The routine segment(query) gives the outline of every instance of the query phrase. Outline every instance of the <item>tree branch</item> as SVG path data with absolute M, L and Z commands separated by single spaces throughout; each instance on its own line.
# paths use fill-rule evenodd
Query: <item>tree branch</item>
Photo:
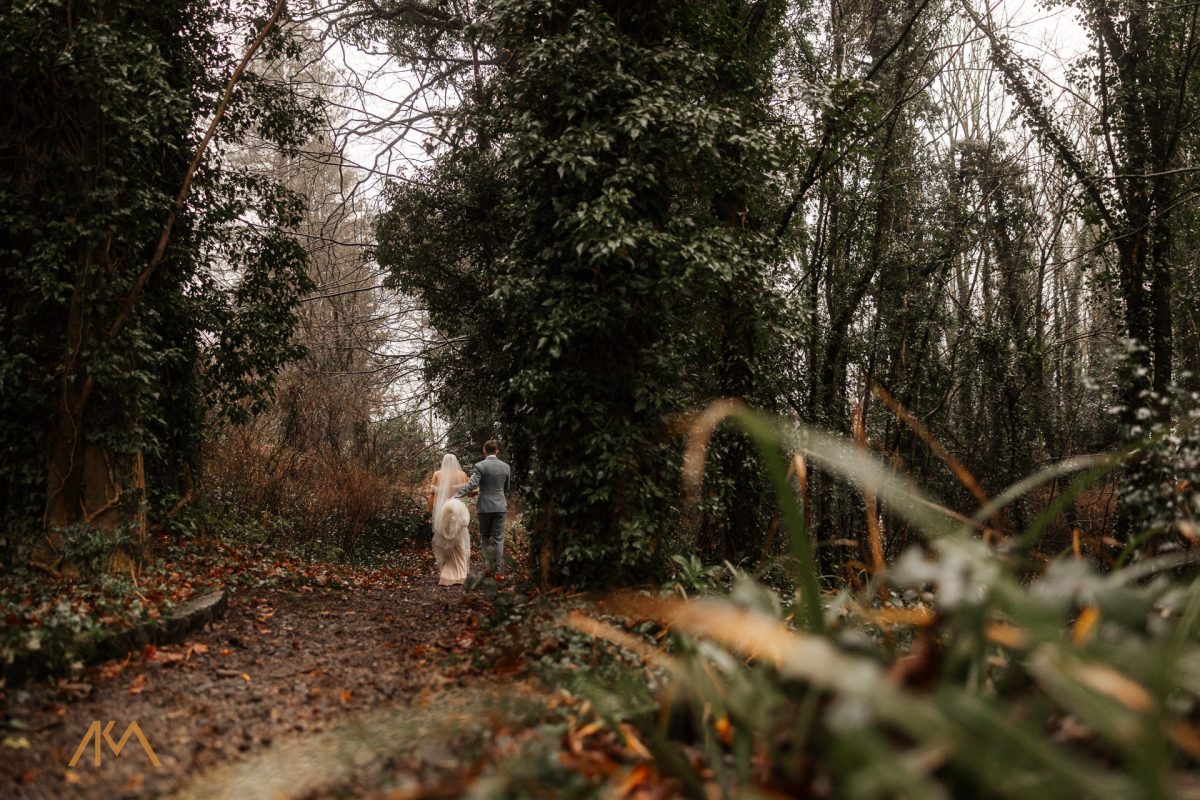
M 822 138 L 805 171 L 805 176 L 784 213 L 775 231 L 774 239 L 777 243 L 786 232 L 804 197 L 820 175 L 819 170 L 821 161 L 833 138 L 835 131 L 835 118 L 850 111 L 858 101 L 855 97 L 838 114 L 826 114 Z M 919 18 L 932 0 L 923 0 L 910 16 L 897 37 L 884 53 L 879 56 L 869 69 L 864 78 L 864 82 L 870 82 L 898 50 L 901 45 L 908 37 Z
M 1056 127 L 1042 104 L 1020 70 L 1013 62 L 1014 58 L 992 28 L 981 18 L 971 5 L 970 0 L 962 0 L 962 6 L 975 25 L 988 39 L 993 60 L 1036 133 L 1040 133 L 1046 142 L 1082 185 L 1086 194 L 1110 232 L 1117 234 L 1122 230 L 1105 200 L 1100 187 L 1100 179 L 1094 175 L 1068 141 L 1065 134 Z
M 181 186 L 162 229 L 158 243 L 150 261 L 138 277 L 130 290 L 120 311 L 108 331 L 107 338 L 111 339 L 118 335 L 138 302 L 144 286 L 165 260 L 166 252 L 173 226 L 186 201 L 197 169 L 226 112 L 236 86 L 254 56 L 261 47 L 283 12 L 287 0 L 276 0 L 270 16 L 259 33 L 247 49 L 240 62 L 230 77 L 212 120 L 190 163 Z

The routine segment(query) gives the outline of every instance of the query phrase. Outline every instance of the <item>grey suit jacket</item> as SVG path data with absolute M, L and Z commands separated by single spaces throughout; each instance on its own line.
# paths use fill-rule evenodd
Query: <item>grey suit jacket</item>
M 479 492 L 477 503 L 477 512 L 484 513 L 507 512 L 506 496 L 511 471 L 509 465 L 495 456 L 489 456 L 475 465 L 469 483 L 457 491 L 455 497 L 462 497 L 477 488 Z

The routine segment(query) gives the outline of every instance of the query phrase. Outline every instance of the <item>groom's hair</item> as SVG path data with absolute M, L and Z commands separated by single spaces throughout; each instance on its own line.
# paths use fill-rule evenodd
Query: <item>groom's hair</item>
M 492 439 L 488 439 L 483 445 L 484 454 L 492 455 L 497 454 L 500 448 L 496 440 Z

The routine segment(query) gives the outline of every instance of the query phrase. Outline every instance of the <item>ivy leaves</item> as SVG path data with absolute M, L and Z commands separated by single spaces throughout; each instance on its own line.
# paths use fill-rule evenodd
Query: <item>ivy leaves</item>
M 278 365 L 297 354 L 291 339 L 295 305 L 307 287 L 303 250 L 288 232 L 299 220 L 304 199 L 222 158 L 223 142 L 250 132 L 288 152 L 306 139 L 318 108 L 282 85 L 251 75 L 232 104 L 232 125 L 219 131 L 215 158 L 201 166 L 190 198 L 172 233 L 166 259 L 147 284 L 128 322 L 113 336 L 113 323 L 148 262 L 197 144 L 198 132 L 211 117 L 236 55 L 223 31 L 242 28 L 258 10 L 223 2 L 65 4 L 49 0 L 27 4 L 26 13 L 0 14 L 1 100 L 13 112 L 0 130 L 0 276 L 7 287 L 0 305 L 0 375 L 15 388 L 0 398 L 0 446 L 7 455 L 0 469 L 0 499 L 10 531 L 35 526 L 46 497 L 45 454 L 54 418 L 70 412 L 56 405 L 66 387 L 88 386 L 75 427 L 77 439 L 103 448 L 113 463 L 144 452 L 149 490 L 197 455 L 207 400 L 236 416 L 262 405 Z M 286 33 L 276 31 L 267 49 L 279 57 L 291 52 Z
M 782 163 L 780 128 L 763 127 L 762 89 L 772 56 L 770 46 L 745 55 L 736 12 L 667 1 L 638 4 L 563 4 L 534 0 L 500 0 L 473 23 L 462 46 L 490 48 L 508 55 L 481 93 L 471 93 L 454 115 L 470 144 L 448 150 L 413 184 L 395 188 L 379 228 L 379 262 L 391 270 L 393 284 L 422 298 L 438 330 L 461 342 L 461 358 L 438 351 L 431 358 L 444 411 L 458 407 L 457 391 L 492 397 L 511 449 L 532 473 L 527 501 L 543 581 L 605 583 L 635 581 L 659 569 L 663 540 L 675 530 L 677 442 L 667 423 L 673 414 L 721 392 L 722 333 L 734 281 L 738 308 L 775 309 L 763 239 L 747 218 L 771 201 L 771 170 Z M 757 312 L 745 314 L 751 328 L 762 324 Z M 732 216 L 719 210 L 732 193 Z M 729 63 L 753 57 L 754 65 Z

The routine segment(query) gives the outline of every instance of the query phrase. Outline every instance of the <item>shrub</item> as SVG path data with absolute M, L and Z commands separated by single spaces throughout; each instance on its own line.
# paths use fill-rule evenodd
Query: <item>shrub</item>
M 375 551 L 390 549 L 412 540 L 417 534 L 424 511 L 422 487 L 398 480 L 379 468 L 326 451 L 308 450 L 270 443 L 253 425 L 228 430 L 209 449 L 205 482 L 206 494 L 225 516 L 248 515 L 257 521 L 268 543 L 298 545 L 313 555 L 351 557 Z

